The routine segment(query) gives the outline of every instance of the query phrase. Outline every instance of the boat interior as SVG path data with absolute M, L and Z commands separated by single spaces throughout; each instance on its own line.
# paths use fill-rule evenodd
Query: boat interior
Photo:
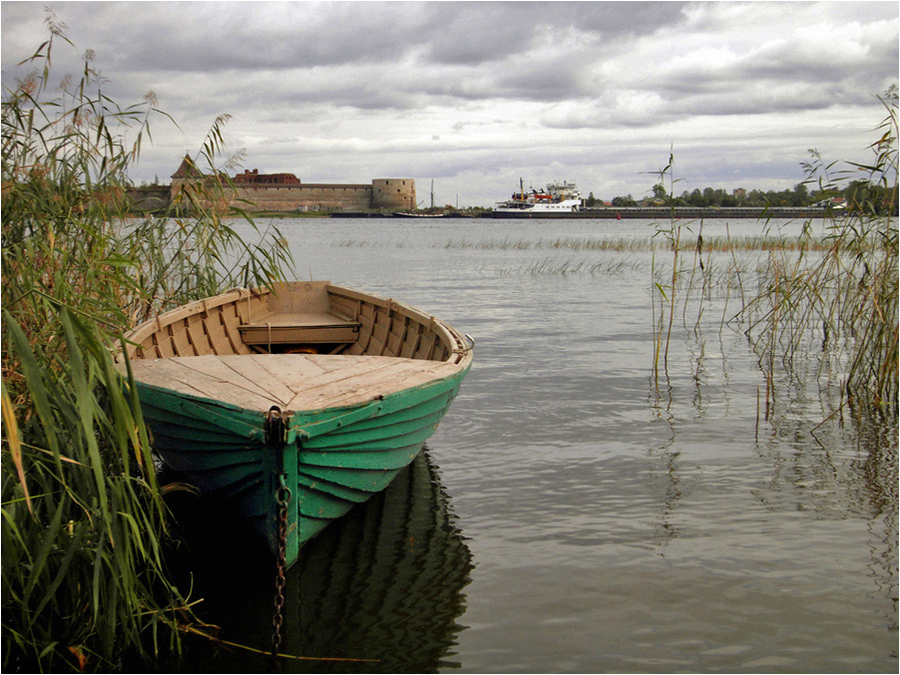
M 128 355 L 132 359 L 152 359 L 188 356 L 270 354 L 330 354 L 388 356 L 437 361 L 458 361 L 459 353 L 467 351 L 467 345 L 442 322 L 411 307 L 385 298 L 320 281 L 278 284 L 266 289 L 235 289 L 224 294 L 195 302 L 162 314 L 134 329 L 129 335 Z

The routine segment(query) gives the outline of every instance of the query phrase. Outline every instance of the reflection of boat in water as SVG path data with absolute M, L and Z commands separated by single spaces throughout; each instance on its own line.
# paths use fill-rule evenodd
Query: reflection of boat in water
M 520 178 L 520 191 L 512 194 L 511 199 L 499 203 L 490 214 L 496 218 L 539 218 L 556 217 L 573 214 L 580 209 L 582 201 L 580 192 L 574 183 L 565 182 L 548 184 L 546 188 L 539 191 L 532 188 L 530 192 L 526 192 Z
M 381 672 L 432 672 L 453 665 L 451 650 L 462 627 L 456 622 L 466 609 L 462 589 L 470 581 L 471 555 L 457 527 L 437 471 L 427 453 L 423 453 L 387 489 L 341 522 L 341 528 L 327 531 L 307 547 L 289 578 L 289 597 L 286 608 L 284 652 L 297 654 L 380 659 Z M 291 585 L 298 578 L 299 588 Z
M 464 587 L 468 584 L 473 567 L 471 555 L 459 529 L 437 470 L 426 449 L 383 491 L 357 507 L 303 547 L 297 563 L 287 572 L 281 653 L 305 657 L 376 659 L 379 663 L 281 659 L 278 668 L 284 672 L 434 672 L 455 665 L 452 650 L 463 627 L 457 622 L 465 610 Z M 194 514 L 197 497 L 181 496 L 189 501 L 186 517 L 196 520 L 199 531 L 192 547 L 196 553 L 191 565 L 196 595 L 206 600 L 197 607 L 200 618 L 220 626 L 219 638 L 267 652 L 271 645 L 274 582 L 274 570 L 264 556 L 249 557 L 253 548 L 227 544 L 204 525 L 208 520 Z M 258 672 L 270 665 L 268 656 L 231 648 L 226 654 L 210 643 L 191 641 L 182 670 Z

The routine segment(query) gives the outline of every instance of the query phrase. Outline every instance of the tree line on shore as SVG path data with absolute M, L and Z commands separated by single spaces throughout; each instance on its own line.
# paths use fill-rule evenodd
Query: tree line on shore
M 874 185 L 861 179 L 849 182 L 844 188 L 810 189 L 806 181 L 799 183 L 791 189 L 762 191 L 758 189 L 749 190 L 739 189 L 729 192 L 720 188 L 707 187 L 702 190 L 683 191 L 680 195 L 670 194 L 663 183 L 658 183 L 653 186 L 651 195 L 637 200 L 630 194 L 626 196 L 617 196 L 608 201 L 596 198 L 591 192 L 584 202 L 587 208 L 609 206 L 618 207 L 657 206 L 726 208 L 731 207 L 809 207 L 814 206 L 856 209 L 863 203 L 877 214 L 897 213 L 897 186 Z

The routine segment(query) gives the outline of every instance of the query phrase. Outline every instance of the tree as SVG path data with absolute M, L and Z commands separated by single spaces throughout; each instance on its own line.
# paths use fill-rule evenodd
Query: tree
M 632 207 L 637 205 L 637 204 L 633 197 L 630 194 L 624 197 L 620 196 L 614 197 L 611 201 L 612 206 L 628 207 Z
M 666 201 L 668 198 L 667 192 L 663 183 L 656 183 L 652 188 L 653 195 L 654 199 Z

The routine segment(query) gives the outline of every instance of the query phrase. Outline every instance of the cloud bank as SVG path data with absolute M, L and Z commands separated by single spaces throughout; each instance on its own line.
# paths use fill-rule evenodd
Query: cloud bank
M 122 104 L 137 102 L 150 90 L 178 126 L 161 117 L 152 122 L 153 145 L 144 147 L 134 180 L 167 182 L 186 150 L 196 150 L 218 114 L 233 116 L 224 133 L 231 150 L 245 149 L 244 166 L 266 172 L 294 172 L 304 181 L 366 182 L 377 177 L 407 177 L 434 182 L 439 202 L 486 206 L 507 196 L 522 178 L 536 186 L 557 179 L 573 180 L 597 197 L 647 193 L 673 148 L 683 188 L 786 188 L 803 180 L 800 164 L 814 147 L 828 159 L 863 159 L 883 110 L 876 97 L 898 80 L 898 4 L 894 2 L 664 2 L 520 3 L 240 2 L 190 3 L 120 2 L 46 3 L 79 51 L 93 49 L 96 65 L 109 80 L 106 93 Z M 9 88 L 24 71 L 17 64 L 47 38 L 45 3 L 2 3 L 2 83 Z M 60 43 L 54 50 L 55 70 L 79 73 L 79 52 Z

